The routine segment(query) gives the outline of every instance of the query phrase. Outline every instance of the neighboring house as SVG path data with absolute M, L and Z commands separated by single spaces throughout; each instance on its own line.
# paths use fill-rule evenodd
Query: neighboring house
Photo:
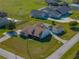
M 47 13 L 46 13 L 42 11 L 36 10 L 32 10 L 30 14 L 31 17 L 35 18 L 44 19 L 48 18 L 48 17 Z
M 67 6 L 50 6 L 52 7 L 47 7 L 41 10 L 42 11 L 46 12 L 48 14 L 49 18 L 60 18 L 64 15 L 69 14 L 69 10 L 70 12 L 71 10 L 72 9 Z
M 48 5 L 54 6 L 58 6 L 58 4 L 59 0 L 45 0 L 46 3 L 48 3 Z
M 44 24 L 40 23 L 37 23 L 36 25 L 32 27 L 30 26 L 22 30 L 20 34 L 23 36 L 27 37 L 28 38 L 32 38 L 40 40 L 40 41 L 45 40 L 50 37 L 51 37 L 51 36 L 50 32 L 46 29 L 44 28 Z
M 9 21 L 5 16 L 4 18 L 0 18 L 0 28 L 4 27 L 6 25 L 10 22 Z
M 52 32 L 57 35 L 62 36 L 60 35 L 64 34 L 65 30 L 64 32 L 64 27 L 62 26 L 56 26 L 52 28 Z

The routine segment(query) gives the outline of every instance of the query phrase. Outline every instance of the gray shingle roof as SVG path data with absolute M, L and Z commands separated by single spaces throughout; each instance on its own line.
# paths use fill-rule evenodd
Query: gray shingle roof
M 45 2 L 50 3 L 55 3 L 59 0 L 45 0 Z
M 6 18 L 0 18 L 0 27 L 1 27 L 9 23 L 9 20 Z
M 62 14 L 68 13 L 68 11 L 72 10 L 67 6 L 60 6 L 55 10 Z

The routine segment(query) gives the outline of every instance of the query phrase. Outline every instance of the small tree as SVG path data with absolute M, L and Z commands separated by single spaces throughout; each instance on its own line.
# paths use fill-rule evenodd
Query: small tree
M 54 22 L 53 20 L 51 25 L 56 25 L 55 20 Z
M 16 28 L 16 23 L 14 21 L 10 21 L 6 26 L 7 29 L 12 31 L 12 30 Z
M 71 26 L 76 26 L 78 23 L 79 22 L 73 21 L 68 24 Z

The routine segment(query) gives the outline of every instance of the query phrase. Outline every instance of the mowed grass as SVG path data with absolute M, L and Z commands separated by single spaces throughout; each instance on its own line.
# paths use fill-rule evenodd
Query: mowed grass
M 0 36 L 7 31 L 9 30 L 4 29 L 0 29 Z
M 2 56 L 0 56 L 0 59 L 7 59 Z
M 74 59 L 76 55 L 76 54 L 79 50 L 79 42 L 73 46 L 70 50 L 63 55 L 61 59 Z
M 43 59 L 52 53 L 62 45 L 62 43 L 53 38 L 52 37 L 51 41 L 47 42 L 42 42 L 36 41 L 32 39 L 25 39 L 27 40 L 22 39 L 19 37 L 14 37 L 6 41 L 1 43 L 0 46 L 0 48 L 3 48 L 9 51 L 21 56 L 25 58 L 26 59 L 31 59 L 29 58 L 36 59 Z
M 32 9 L 37 9 L 41 8 L 45 6 L 45 2 L 44 4 L 43 0 L 3 0 L 5 1 L 1 0 L 0 1 L 0 11 L 4 11 L 8 13 L 8 16 L 13 18 L 18 19 L 26 20 L 27 17 Z

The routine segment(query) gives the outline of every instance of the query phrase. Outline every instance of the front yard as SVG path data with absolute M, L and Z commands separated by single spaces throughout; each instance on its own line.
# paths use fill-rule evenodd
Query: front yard
M 7 59 L 2 56 L 0 56 L 0 59 Z
M 32 39 L 27 39 L 25 40 L 19 37 L 13 37 L 13 38 L 6 40 L 8 41 L 3 42 L 0 44 L 0 48 L 2 48 L 14 53 L 23 57 L 26 59 L 31 59 L 29 58 L 36 59 L 44 59 L 45 58 L 52 53 L 62 45 L 62 43 L 53 38 L 48 42 L 42 42 L 36 41 Z

